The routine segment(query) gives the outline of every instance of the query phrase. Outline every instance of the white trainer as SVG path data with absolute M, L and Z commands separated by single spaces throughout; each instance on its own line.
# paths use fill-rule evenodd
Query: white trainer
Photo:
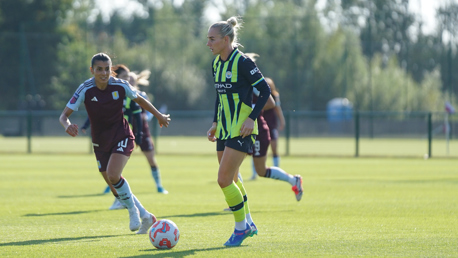
M 140 219 L 139 212 L 138 208 L 134 205 L 132 208 L 128 209 L 130 222 L 129 226 L 131 231 L 135 231 L 139 229 L 141 225 L 141 221 Z
M 147 213 L 142 219 L 142 223 L 140 228 L 136 234 L 147 234 L 149 229 L 150 229 L 152 225 L 156 222 L 157 219 L 156 218 L 153 214 L 149 213 Z
M 126 208 L 116 197 L 115 200 L 113 203 L 109 208 L 109 210 L 117 210 Z

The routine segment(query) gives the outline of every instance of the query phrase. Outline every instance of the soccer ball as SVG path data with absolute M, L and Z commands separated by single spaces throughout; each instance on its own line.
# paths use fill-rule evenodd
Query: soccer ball
M 179 230 L 177 226 L 173 221 L 167 219 L 159 220 L 152 225 L 149 231 L 149 237 L 150 241 L 156 248 L 161 249 L 170 249 L 174 247 L 178 242 L 180 235 Z

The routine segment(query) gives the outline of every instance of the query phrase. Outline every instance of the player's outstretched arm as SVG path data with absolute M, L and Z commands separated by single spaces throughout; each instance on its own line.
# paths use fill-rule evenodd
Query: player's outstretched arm
M 147 100 L 141 96 L 139 95 L 137 95 L 137 99 L 132 99 L 143 108 L 148 111 L 155 116 L 158 120 L 159 124 L 162 128 L 162 126 L 168 127 L 169 123 L 171 120 L 170 115 L 168 114 L 165 115 L 161 113 Z
M 59 119 L 60 122 L 65 129 L 66 132 L 73 137 L 77 136 L 78 134 L 78 126 L 75 124 L 71 124 L 69 117 L 73 112 L 73 110 L 67 107 L 65 107 Z

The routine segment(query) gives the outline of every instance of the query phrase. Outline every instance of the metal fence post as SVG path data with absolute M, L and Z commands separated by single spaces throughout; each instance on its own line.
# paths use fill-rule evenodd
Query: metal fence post
M 355 111 L 355 145 L 355 157 L 359 157 L 359 142 L 360 126 L 359 121 L 360 115 L 358 111 Z
M 427 120 L 428 136 L 428 157 L 431 158 L 432 156 L 432 114 L 430 111 L 427 116 Z
M 286 156 L 289 156 L 290 154 L 290 144 L 289 146 L 290 140 L 290 132 L 291 128 L 290 123 L 290 111 L 286 111 L 288 112 L 285 112 L 285 117 L 286 123 L 285 127 L 286 131 L 285 130 L 286 142 Z
M 27 153 L 31 153 L 31 144 L 32 126 L 32 115 L 30 109 L 27 113 Z

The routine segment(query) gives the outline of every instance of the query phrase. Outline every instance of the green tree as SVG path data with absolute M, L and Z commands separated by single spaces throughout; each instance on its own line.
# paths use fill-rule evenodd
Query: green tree
M 34 96 L 40 92 L 45 100 L 48 97 L 41 92 L 50 82 L 50 77 L 56 74 L 56 64 L 57 56 L 56 47 L 62 39 L 66 32 L 60 29 L 60 23 L 66 16 L 67 11 L 72 7 L 72 0 L 63 0 L 59 1 L 49 0 L 34 1 L 20 0 L 4 0 L 0 2 L 0 46 L 0 66 L 4 72 L 0 79 L 0 84 L 4 89 L 0 97 L 0 109 L 15 109 L 24 105 L 25 97 L 28 93 Z M 48 105 L 50 101 L 45 101 Z

